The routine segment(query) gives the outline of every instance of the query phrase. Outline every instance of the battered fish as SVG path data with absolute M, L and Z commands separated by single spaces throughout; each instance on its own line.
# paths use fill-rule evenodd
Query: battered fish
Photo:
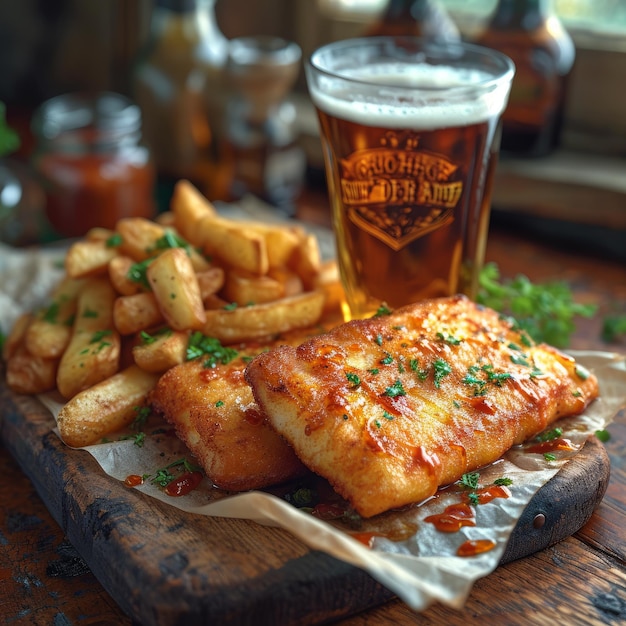
M 510 321 L 462 296 L 427 301 L 396 310 L 392 314 L 345 323 L 326 334 L 304 342 L 300 347 L 279 347 L 254 359 L 244 372 L 260 407 L 278 433 L 286 438 L 302 461 L 312 470 L 325 478 L 365 518 L 433 496 L 438 487 L 460 480 L 462 475 L 496 460 L 511 447 L 539 433 L 558 418 L 582 412 L 598 392 L 598 380 L 567 355 L 545 344 L 535 344 Z
M 255 489 L 280 483 L 306 474 L 307 470 L 284 439 L 275 432 L 261 412 L 243 375 L 245 366 L 251 358 L 260 352 L 283 342 L 300 343 L 316 331 L 309 330 L 292 333 L 271 344 L 250 344 L 239 346 L 227 364 L 203 355 L 172 368 L 161 377 L 149 398 L 150 406 L 174 426 L 177 436 L 186 444 L 213 484 L 225 490 L 240 491 Z M 228 352 L 234 348 L 224 348 Z

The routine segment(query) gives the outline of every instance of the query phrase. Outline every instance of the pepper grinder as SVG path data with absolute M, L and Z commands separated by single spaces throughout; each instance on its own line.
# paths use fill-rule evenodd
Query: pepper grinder
M 298 143 L 296 106 L 287 96 L 300 71 L 301 50 L 296 43 L 272 36 L 237 37 L 231 41 L 225 69 L 225 79 L 229 87 L 230 96 L 226 116 L 226 143 L 224 154 L 229 166 L 231 181 L 231 199 L 236 200 L 249 192 L 277 207 L 290 216 L 295 212 L 295 202 L 303 185 L 306 162 L 304 151 Z

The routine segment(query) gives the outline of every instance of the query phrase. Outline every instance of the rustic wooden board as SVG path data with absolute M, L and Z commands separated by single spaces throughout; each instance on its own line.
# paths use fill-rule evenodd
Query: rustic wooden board
M 100 582 L 129 616 L 146 626 L 181 624 L 312 624 L 332 621 L 381 604 L 394 596 L 366 573 L 321 552 L 312 550 L 287 532 L 245 521 L 190 515 L 129 489 L 104 474 L 89 454 L 66 448 L 51 430 L 55 422 L 46 409 L 34 398 L 13 395 L 2 382 L 0 386 L 0 434 L 2 441 L 34 484 L 43 501 Z M 541 550 L 576 532 L 587 521 L 604 494 L 608 483 L 610 463 L 603 446 L 593 438 L 533 499 L 521 517 L 501 562 L 508 562 Z

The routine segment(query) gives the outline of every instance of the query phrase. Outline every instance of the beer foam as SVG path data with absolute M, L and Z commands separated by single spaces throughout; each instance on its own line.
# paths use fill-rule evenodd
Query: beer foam
M 430 130 L 481 123 L 500 114 L 504 108 L 509 86 L 508 81 L 502 81 L 498 84 L 490 74 L 479 70 L 427 65 L 413 66 L 397 64 L 381 64 L 343 71 L 340 77 L 325 75 L 317 82 L 311 81 L 309 87 L 313 102 L 320 109 L 330 115 L 367 126 Z

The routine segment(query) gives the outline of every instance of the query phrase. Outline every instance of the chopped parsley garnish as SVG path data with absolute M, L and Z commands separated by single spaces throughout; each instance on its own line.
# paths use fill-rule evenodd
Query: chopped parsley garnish
M 137 415 L 131 424 L 131 428 L 135 430 L 140 430 L 144 427 L 147 420 L 151 413 L 150 407 L 146 406 L 137 406 L 132 409 L 137 413 Z
M 232 302 L 228 304 L 227 304 L 222 308 L 227 311 L 231 311 L 235 310 L 238 306 L 237 302 Z
M 562 436 L 564 431 L 559 427 L 555 428 L 540 434 L 536 437 L 539 441 L 544 442 L 552 441 Z
M 150 289 L 150 285 L 147 276 L 147 270 L 154 259 L 150 258 L 143 261 L 135 263 L 130 267 L 127 273 L 127 278 L 131 281 L 139 284 L 148 289 Z
M 186 360 L 192 360 L 204 356 L 208 356 L 204 363 L 204 367 L 210 368 L 214 367 L 218 364 L 227 364 L 238 356 L 238 352 L 232 348 L 223 346 L 217 338 L 205 336 L 200 331 L 195 331 L 189 338 L 186 354 Z
M 157 341 L 161 337 L 167 337 L 172 335 L 172 331 L 169 327 L 165 327 L 152 334 L 150 334 L 145 331 L 140 331 L 140 337 L 142 345 L 148 345 L 153 343 Z
M 383 417 L 388 420 L 393 420 L 394 418 L 394 416 L 386 410 L 383 410 Z
M 47 322 L 53 324 L 57 322 L 57 318 L 59 311 L 59 303 L 54 302 L 49 305 L 49 307 L 43 312 L 42 319 Z
M 379 373 L 380 370 L 377 368 L 372 368 L 367 371 L 371 374 L 374 375 L 380 374 Z
M 159 250 L 175 248 L 184 248 L 189 254 L 190 244 L 170 230 L 166 230 L 164 235 L 156 240 L 153 246 L 147 249 L 146 252 L 150 253 Z
M 444 377 L 450 374 L 452 370 L 450 365 L 446 362 L 441 359 L 436 359 L 433 364 L 434 372 L 434 383 L 436 388 L 440 388 L 441 382 Z
M 437 332 L 436 335 L 437 339 L 446 343 L 450 345 L 459 345 L 461 342 L 461 340 L 451 335 L 445 335 L 441 332 Z
M 380 363 L 384 365 L 388 365 L 392 363 L 394 359 L 393 360 L 393 356 L 389 353 L 385 353 L 386 356 L 382 359 L 381 358 Z
M 479 505 L 480 503 L 480 498 L 477 492 L 472 492 L 468 494 L 468 499 L 471 505 Z
M 387 387 L 383 394 L 384 395 L 392 398 L 407 395 L 400 380 L 396 380 L 391 386 Z
M 108 248 L 118 247 L 123 243 L 123 239 L 121 235 L 119 233 L 115 233 L 112 235 L 106 240 L 105 245 Z
M 113 331 L 109 329 L 105 329 L 94 332 L 90 340 L 90 343 L 94 343 L 101 342 L 103 338 L 111 335 Z M 102 342 L 107 344 L 105 345 L 110 345 L 110 343 L 104 342 Z
M 215 406 L 216 408 L 220 408 L 220 407 L 224 406 L 224 401 L 222 400 L 217 400 L 219 401 L 215 402 Z
M 358 387 L 361 383 L 360 377 L 356 374 L 351 372 L 347 372 L 346 375 L 347 380 L 349 381 L 353 388 L 354 387 Z
M 377 310 L 373 317 L 379 317 L 384 316 L 391 315 L 392 311 L 386 304 L 381 304 Z
M 82 317 L 85 318 L 91 318 L 95 319 L 99 316 L 98 312 L 90 309 L 86 309 L 83 313 Z
M 590 376 L 590 372 L 580 364 L 577 364 L 575 368 L 575 372 L 578 377 L 582 380 L 586 380 Z
M 509 486 L 513 484 L 513 480 L 510 478 L 506 477 L 502 477 L 494 480 L 493 484 L 497 486 Z
M 607 442 L 610 440 L 611 436 L 608 430 L 604 429 L 602 430 L 596 430 L 595 433 L 596 437 L 602 442 Z
M 151 483 L 164 488 L 165 487 L 176 478 L 169 470 L 176 467 L 183 469 L 188 472 L 200 471 L 201 468 L 192 464 L 185 458 L 181 458 L 171 463 L 164 467 L 157 470 L 153 476 L 147 475 L 144 477 L 150 479 Z
M 467 473 L 463 474 L 460 481 L 463 486 L 472 489 L 477 489 L 479 482 L 480 476 L 478 472 Z
M 510 355 L 510 359 L 512 363 L 516 365 L 520 365 L 528 367 L 530 367 L 530 363 L 528 362 L 528 358 L 526 354 L 523 353 L 519 355 L 515 354 Z
M 378 334 L 375 339 L 375 343 L 380 346 L 381 346 L 383 342 L 383 338 L 381 334 Z
M 120 441 L 127 440 L 133 440 L 133 444 L 138 447 L 143 447 L 145 440 L 145 432 L 139 432 L 134 434 L 124 436 L 120 438 Z
M 557 457 L 556 456 L 555 454 L 548 452 L 547 452 L 543 454 L 545 460 L 549 462 L 555 461 Z

